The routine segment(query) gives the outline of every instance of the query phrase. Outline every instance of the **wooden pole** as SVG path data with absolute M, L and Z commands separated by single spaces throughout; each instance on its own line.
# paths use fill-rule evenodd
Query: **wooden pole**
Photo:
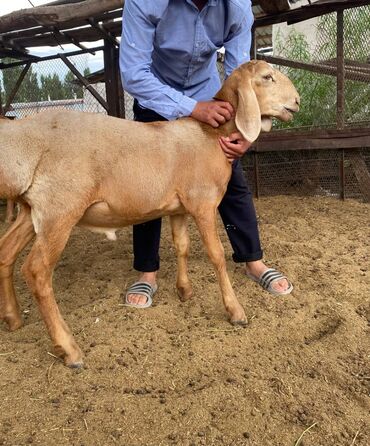
M 78 3 L 86 0 L 57 0 L 45 4 L 42 6 L 55 6 L 69 4 Z
M 253 60 L 257 58 L 257 54 L 256 37 L 256 29 L 253 25 L 252 30 L 251 41 L 250 58 L 252 60 Z
M 71 71 L 80 81 L 85 87 L 93 96 L 105 109 L 108 113 L 109 107 L 107 103 L 103 97 L 92 87 L 84 77 L 75 67 L 68 59 L 64 54 L 60 54 L 59 56 L 65 64 Z
M 6 69 L 13 68 L 13 67 L 25 65 L 30 62 L 35 63 L 47 61 L 52 60 L 60 59 L 60 54 L 54 54 L 54 55 L 42 57 L 30 56 L 29 60 L 27 61 L 22 61 L 5 64 L 0 63 L 0 69 Z M 94 51 L 95 52 L 103 50 L 105 48 L 102 46 L 97 46 L 99 47 L 90 48 L 85 50 L 81 50 L 70 52 L 64 54 L 68 57 L 84 54 L 88 52 Z
M 124 5 L 124 0 L 90 0 L 88 1 L 83 1 L 73 4 L 62 4 L 54 6 L 40 6 L 33 8 L 23 9 L 0 17 L 0 27 L 1 33 L 11 32 L 16 30 L 25 29 L 41 25 L 46 26 L 56 26 L 60 27 L 63 23 L 80 19 L 84 20 L 102 13 L 120 8 Z
M 118 76 L 119 72 L 118 67 L 118 51 L 109 39 L 104 39 L 104 55 L 105 77 L 105 81 L 106 95 L 108 107 L 108 114 L 111 116 L 119 117 L 120 115 L 118 82 L 119 82 Z
M 289 59 L 257 53 L 257 59 L 264 60 L 269 63 L 277 65 L 285 66 L 305 70 L 330 76 L 338 77 L 338 67 L 323 62 L 319 64 L 310 63 L 295 61 Z M 366 65 L 363 66 L 357 66 L 359 67 L 349 65 L 347 69 L 345 69 L 345 78 L 347 79 L 370 83 L 370 72 Z
M 343 10 L 338 10 L 337 13 L 337 129 L 343 129 L 345 124 L 345 76 L 344 53 L 344 15 Z
M 357 181 L 360 190 L 363 196 L 364 202 L 370 202 L 370 173 L 368 169 L 367 165 L 361 152 L 361 149 L 357 149 L 349 152 L 348 158 L 351 165 Z
M 32 65 L 29 61 L 23 69 L 18 79 L 16 84 L 10 94 L 8 98 L 6 104 L 4 108 L 4 115 L 8 112 L 13 101 L 25 77 L 31 66 Z
M 345 196 L 345 150 L 343 149 L 341 149 L 340 154 L 340 161 L 339 165 L 340 171 L 340 197 L 344 202 Z
M 89 24 L 99 32 L 102 36 L 104 38 L 108 40 L 114 45 L 118 47 L 120 45 L 118 40 L 110 33 L 105 29 L 103 25 L 99 24 L 95 19 L 91 18 L 89 18 L 88 21 Z
M 73 44 L 79 48 L 95 56 L 95 52 L 81 44 L 78 40 L 71 36 L 67 33 L 59 30 L 57 27 L 53 26 L 54 27 L 44 27 L 48 30 L 51 31 L 55 34 L 53 35 L 58 35 L 68 40 Z

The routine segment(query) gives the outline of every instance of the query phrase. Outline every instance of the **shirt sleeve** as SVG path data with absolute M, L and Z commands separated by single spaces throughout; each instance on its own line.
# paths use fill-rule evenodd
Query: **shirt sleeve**
M 195 100 L 161 82 L 151 71 L 153 45 L 156 28 L 161 12 L 158 6 L 151 7 L 152 2 L 145 2 L 137 0 L 126 0 L 122 20 L 122 34 L 120 48 L 120 69 L 123 88 L 130 94 L 138 100 L 141 106 L 153 110 L 167 119 L 173 120 L 183 116 L 190 116 L 196 104 Z
M 250 61 L 250 54 L 252 34 L 251 32 L 254 20 L 251 2 L 245 11 L 243 11 L 243 19 L 237 28 L 233 31 L 224 44 L 225 50 L 225 60 L 224 64 L 226 77 L 230 75 L 233 70 L 241 64 Z

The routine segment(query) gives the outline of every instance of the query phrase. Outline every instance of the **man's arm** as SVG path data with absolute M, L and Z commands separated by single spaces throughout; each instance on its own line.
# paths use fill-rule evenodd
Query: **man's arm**
M 123 88 L 137 99 L 142 106 L 150 109 L 170 120 L 190 115 L 196 105 L 196 101 L 192 99 L 163 83 L 153 75 L 150 69 L 152 58 L 153 45 L 156 25 L 161 13 L 161 3 L 166 4 L 166 2 L 160 2 L 156 5 L 151 2 L 145 2 L 137 0 L 126 0 L 123 14 L 122 29 L 122 36 L 120 48 L 120 69 Z
M 251 35 L 251 31 L 254 20 L 251 2 L 250 2 L 247 10 L 243 12 L 244 16 L 239 26 L 231 36 L 224 44 L 225 50 L 225 61 L 224 63 L 226 76 L 229 76 L 233 70 L 241 64 L 250 61 Z M 249 141 L 245 140 L 239 132 L 235 132 L 227 137 L 221 137 L 219 140 L 220 145 L 226 156 L 230 162 L 240 157 L 248 150 L 251 145 Z
M 237 28 L 231 34 L 224 44 L 225 50 L 225 60 L 224 64 L 226 77 L 230 75 L 233 70 L 243 63 L 248 62 L 250 59 L 251 42 L 252 36 L 251 32 L 254 20 L 251 2 L 248 2 L 249 6 L 245 7 L 248 9 L 242 11 L 242 19 Z
M 123 88 L 137 99 L 142 106 L 155 111 L 162 116 L 170 120 L 176 119 L 183 116 L 191 116 L 214 127 L 218 126 L 231 118 L 233 110 L 229 103 L 220 101 L 199 102 L 162 83 L 159 79 L 154 76 L 150 69 L 152 61 L 153 42 L 157 23 L 164 12 L 167 2 L 161 1 L 156 3 L 133 0 L 126 0 L 123 16 L 122 37 L 120 48 L 120 66 Z

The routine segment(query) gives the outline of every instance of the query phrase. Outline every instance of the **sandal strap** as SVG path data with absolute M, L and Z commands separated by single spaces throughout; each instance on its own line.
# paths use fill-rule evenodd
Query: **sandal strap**
M 136 294 L 140 294 L 142 292 L 147 293 L 151 293 L 153 289 L 151 285 L 149 283 L 141 282 L 137 282 L 130 286 L 127 291 L 131 294 L 138 293 Z
M 146 308 L 152 305 L 152 298 L 157 290 L 157 285 L 154 286 L 147 282 L 140 281 L 134 283 L 128 288 L 125 296 L 125 300 L 127 305 L 132 306 L 136 308 Z M 127 297 L 131 294 L 139 294 L 143 296 L 147 299 L 146 303 L 142 305 L 134 304 L 127 301 Z
M 259 279 L 259 283 L 263 288 L 267 290 L 271 285 L 272 283 L 282 279 L 287 279 L 287 277 L 280 273 L 280 272 L 273 268 L 269 268 L 261 275 Z

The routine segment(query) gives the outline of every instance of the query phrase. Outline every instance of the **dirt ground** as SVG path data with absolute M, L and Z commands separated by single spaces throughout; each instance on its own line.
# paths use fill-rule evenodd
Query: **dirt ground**
M 368 446 L 370 442 L 370 355 L 369 206 L 358 202 L 319 198 L 275 197 L 256 201 L 266 262 L 284 271 L 296 285 L 292 295 L 282 298 L 273 297 L 244 277 L 242 267 L 232 262 L 230 248 L 223 234 L 231 279 L 240 302 L 245 307 L 250 323 L 246 328 L 233 328 L 226 319 L 214 273 L 203 251 L 195 228 L 191 224 L 192 252 L 189 268 L 195 292 L 192 302 L 180 303 L 175 292 L 175 255 L 170 238 L 169 225 L 165 223 L 161 253 L 162 265 L 158 293 L 153 307 L 146 310 L 135 310 L 122 306 L 122 292 L 137 276 L 132 268 L 131 233 L 128 228 L 120 232 L 118 242 L 112 242 L 79 229 L 75 229 L 54 275 L 54 284 L 60 307 L 85 355 L 86 367 L 82 370 L 70 370 L 51 355 L 51 344 L 36 307 L 17 268 L 16 287 L 25 319 L 24 327 L 11 334 L 3 323 L 0 327 L 0 445 L 153 446 L 167 445 L 276 446 Z M 2 206 L 0 216 L 2 222 L 5 210 Z M 0 233 L 4 233 L 5 225 L 1 222 Z

